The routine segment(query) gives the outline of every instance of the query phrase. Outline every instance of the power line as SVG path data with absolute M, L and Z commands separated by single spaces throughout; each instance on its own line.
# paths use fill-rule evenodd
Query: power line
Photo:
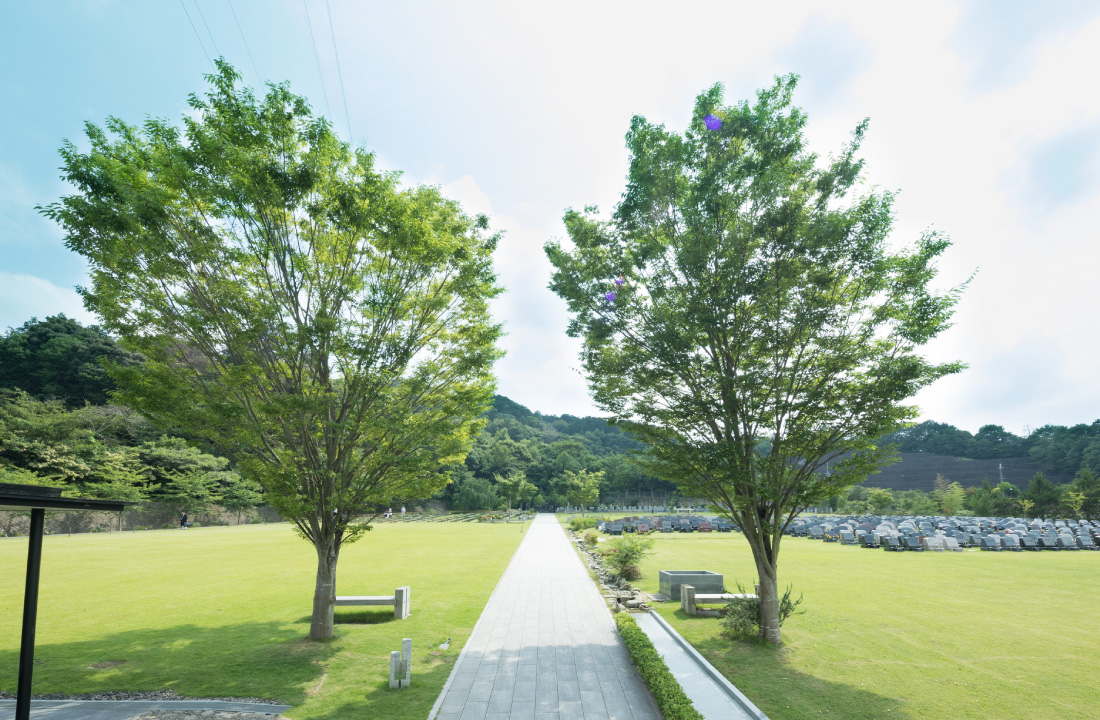
M 247 53 L 257 77 L 258 82 L 262 85 L 263 80 L 259 72 L 249 47 L 244 33 L 233 5 L 232 0 L 228 0 L 228 3 L 238 28 Z
M 223 56 L 217 46 L 212 34 L 199 5 L 198 0 L 193 0 L 195 6 L 206 29 L 211 41 L 217 55 Z
M 206 56 L 212 67 L 215 66 L 203 43 L 195 25 L 194 24 L 188 11 L 182 0 L 179 0 L 181 6 L 194 32 L 196 38 L 200 45 L 205 56 Z
M 349 133 L 349 143 L 352 139 L 352 132 L 345 91 L 342 79 L 342 74 L 334 31 L 331 12 L 329 5 L 329 0 L 325 0 L 333 46 L 337 64 L 339 81 Z
M 326 116 L 331 118 L 331 111 L 320 61 L 317 46 L 313 32 L 307 4 L 306 0 L 302 0 L 303 7 L 305 11 L 312 44 L 314 48 L 318 71 L 322 86 L 322 90 L 325 101 L 326 109 Z

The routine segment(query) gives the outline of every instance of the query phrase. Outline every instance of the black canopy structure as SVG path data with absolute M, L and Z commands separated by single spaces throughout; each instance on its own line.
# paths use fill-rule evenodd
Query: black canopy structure
M 61 489 L 0 483 L 0 510 L 30 510 L 31 514 L 19 668 L 15 720 L 29 720 L 38 593 L 45 514 L 46 509 L 66 511 L 83 510 L 120 512 L 132 502 L 61 497 Z

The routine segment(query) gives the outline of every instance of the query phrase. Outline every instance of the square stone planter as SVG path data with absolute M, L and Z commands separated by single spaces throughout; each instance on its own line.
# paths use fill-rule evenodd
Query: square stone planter
M 684 584 L 693 586 L 698 594 L 709 594 L 722 593 L 724 588 L 722 574 L 700 570 L 686 570 L 682 571 L 659 571 L 659 579 L 660 593 L 669 597 L 676 601 L 681 600 L 680 586 Z

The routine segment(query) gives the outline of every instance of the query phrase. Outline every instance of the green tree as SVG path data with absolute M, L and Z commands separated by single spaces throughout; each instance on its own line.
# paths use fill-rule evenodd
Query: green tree
M 571 504 L 581 509 L 583 516 L 587 507 L 597 502 L 600 494 L 600 489 L 604 476 L 604 471 L 589 472 L 585 469 L 578 472 L 566 471 L 561 482 L 565 489 L 566 496 Z
M 476 476 L 463 468 L 455 472 L 455 487 L 453 495 L 452 509 L 460 511 L 494 510 L 498 508 L 500 502 L 496 488 L 488 479 Z
M 262 504 L 264 500 L 261 485 L 248 478 L 242 477 L 237 473 L 222 473 L 219 479 L 219 504 L 227 510 L 236 514 L 238 525 L 244 512 Z
M 104 368 L 103 361 L 124 365 L 141 363 L 140 356 L 122 350 L 104 330 L 96 326 L 85 327 L 62 314 L 50 317 L 43 321 L 32 318 L 19 328 L 10 330 L 0 341 L 0 388 L 19 388 L 40 400 L 59 399 L 71 408 L 82 407 L 86 403 L 100 405 L 108 402 L 108 393 L 116 387 Z
M 976 516 L 987 517 L 995 515 L 997 510 L 996 503 L 996 496 L 998 491 L 990 485 L 988 479 L 983 479 L 982 486 L 974 489 L 972 493 L 967 496 L 965 503 L 966 508 Z
M 525 474 L 519 471 L 515 471 L 506 476 L 496 475 L 495 478 L 498 491 L 507 501 L 507 509 L 510 513 L 513 506 L 529 500 L 536 494 L 537 490 L 536 486 L 527 481 Z
M 1100 518 L 1100 476 L 1096 475 L 1088 465 L 1079 471 L 1075 477 L 1073 484 L 1073 491 L 1083 495 L 1079 511 L 1082 516 L 1091 521 Z
M 797 77 L 791 75 L 758 94 L 756 103 L 723 108 L 721 85 L 699 96 L 689 128 L 682 136 L 635 116 L 627 136 L 630 159 L 627 189 L 610 222 L 600 220 L 595 207 L 564 214 L 572 249 L 550 242 L 545 249 L 555 269 L 550 287 L 568 303 L 572 316 L 567 332 L 584 340 L 583 362 L 595 403 L 651 447 L 653 474 L 678 482 L 689 496 L 704 497 L 743 529 L 758 569 L 761 600 L 761 636 L 780 644 L 777 583 L 778 554 L 783 531 L 801 509 L 823 501 L 878 469 L 888 450 L 874 441 L 916 417 L 916 409 L 901 403 L 938 378 L 962 369 L 961 363 L 930 364 L 917 349 L 947 327 L 960 287 L 940 295 L 930 289 L 936 259 L 950 243 L 933 232 L 923 236 L 912 250 L 894 253 L 885 244 L 893 222 L 893 193 L 879 191 L 848 199 L 863 169 L 856 156 L 866 125 L 857 126 L 852 143 L 830 162 L 821 161 L 804 146 L 805 114 L 790 104 Z M 722 119 L 719 129 L 706 128 L 707 115 Z M 760 440 L 770 440 L 770 451 L 759 450 Z
M 882 514 L 892 507 L 894 500 L 892 491 L 890 489 L 878 488 L 871 488 L 868 494 L 867 501 L 871 509 L 877 514 Z
M 1032 502 L 1031 509 L 1036 517 L 1049 518 L 1056 514 L 1062 502 L 1062 487 L 1048 481 L 1041 471 L 1034 475 L 1022 497 Z
M 205 96 L 191 95 L 182 130 L 163 119 L 149 119 L 139 128 L 112 117 L 103 128 L 87 123 L 88 152 L 66 141 L 61 151 L 64 177 L 78 192 L 41 210 L 65 228 L 67 245 L 90 262 L 92 284 L 81 291 L 85 303 L 128 348 L 148 358 L 143 366 L 110 366 L 122 402 L 161 423 L 212 441 L 238 458 L 241 471 L 264 486 L 268 499 L 315 548 L 318 562 L 310 638 L 331 638 L 339 548 L 364 534 L 376 509 L 397 499 L 429 497 L 449 479 L 439 469 L 463 460 L 489 402 L 500 327 L 490 322 L 487 302 L 499 293 L 491 263 L 497 236 L 486 234 L 487 218 L 471 219 L 433 188 L 400 189 L 396 175 L 377 172 L 373 155 L 339 140 L 326 120 L 313 117 L 306 100 L 275 84 L 261 100 L 236 85 L 241 76 L 222 60 Z
M 199 512 L 220 501 L 221 497 L 217 494 L 218 480 L 216 474 L 202 471 L 173 474 L 171 481 L 160 494 L 158 499 L 176 507 L 177 511 L 192 514 Z

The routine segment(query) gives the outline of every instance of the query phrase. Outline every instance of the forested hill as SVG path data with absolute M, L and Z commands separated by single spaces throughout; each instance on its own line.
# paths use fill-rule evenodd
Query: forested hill
M 617 427 L 609 425 L 606 419 L 588 416 L 582 418 L 567 414 L 559 416 L 547 415 L 531 410 L 502 395 L 494 395 L 492 407 L 486 415 L 488 422 L 485 432 L 491 435 L 502 429 L 507 429 L 513 440 L 519 440 L 529 437 L 539 437 L 545 442 L 550 443 L 566 437 L 582 442 L 596 455 L 601 456 L 612 453 L 620 453 L 643 450 L 645 446 Z
M 1100 419 L 1089 425 L 1079 424 L 1071 427 L 1050 425 L 1041 427 L 1024 437 L 1006 431 L 1000 425 L 985 425 L 975 435 L 948 424 L 927 421 L 884 437 L 881 441 L 896 445 L 903 458 L 910 453 L 947 456 L 964 460 L 1003 460 L 1008 467 L 1009 460 L 1024 459 L 1030 461 L 1050 478 L 1068 481 L 1085 466 L 1100 471 Z M 997 476 L 994 472 L 989 479 L 994 481 Z M 1022 465 L 1014 461 L 1013 466 Z

